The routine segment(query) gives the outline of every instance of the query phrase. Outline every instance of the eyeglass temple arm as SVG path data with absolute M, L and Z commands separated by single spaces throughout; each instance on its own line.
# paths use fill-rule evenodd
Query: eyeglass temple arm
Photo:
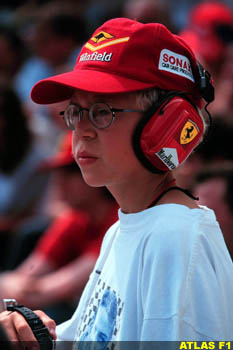
M 133 109 L 123 109 L 111 108 L 111 111 L 114 112 L 145 112 L 143 110 Z

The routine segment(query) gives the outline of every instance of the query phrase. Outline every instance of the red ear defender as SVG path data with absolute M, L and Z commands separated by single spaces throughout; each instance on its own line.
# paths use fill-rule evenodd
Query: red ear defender
M 137 126 L 133 136 L 133 146 L 136 156 L 145 167 L 154 173 L 170 171 L 174 169 L 184 162 L 185 160 L 199 143 L 204 134 L 204 123 L 198 111 L 191 102 L 189 102 L 185 97 L 174 94 L 169 96 L 160 104 L 155 106 L 156 110 L 149 110 L 142 119 Z

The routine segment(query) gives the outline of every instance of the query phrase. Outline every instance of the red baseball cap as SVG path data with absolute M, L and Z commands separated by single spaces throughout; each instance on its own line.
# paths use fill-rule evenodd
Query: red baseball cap
M 51 158 L 45 161 L 43 165 L 41 166 L 41 170 L 46 170 L 55 169 L 69 165 L 75 163 L 75 161 L 72 154 L 72 132 L 68 132 L 62 139 L 59 148 L 58 152 Z
M 83 47 L 78 57 L 73 71 L 61 74 L 44 79 L 35 84 L 31 92 L 31 97 L 34 102 L 41 104 L 49 104 L 59 102 L 70 98 L 74 89 L 78 89 L 96 93 L 123 93 L 137 91 L 155 87 L 170 91 L 180 91 L 188 93 L 197 105 L 200 105 L 201 98 L 197 84 L 199 77 L 197 62 L 194 54 L 187 44 L 178 36 L 171 33 L 164 25 L 157 23 L 151 23 L 145 24 L 126 18 L 116 18 L 106 22 L 96 30 L 90 39 Z
M 218 24 L 223 23 L 232 24 L 233 22 L 233 15 L 232 11 L 227 5 L 217 1 L 209 1 L 211 2 L 206 2 L 199 4 L 195 7 L 193 9 L 190 14 L 190 21 L 192 25 L 195 25 L 200 27 L 204 25 L 205 26 L 212 27 Z
M 223 25 L 233 26 L 233 14 L 231 9 L 226 5 L 222 3 L 218 2 L 206 2 L 198 5 L 194 7 L 190 13 L 188 26 L 179 35 L 188 43 L 195 53 L 197 55 L 204 59 L 207 62 L 215 62 L 221 59 L 224 52 L 225 43 L 220 37 L 218 33 L 218 26 Z

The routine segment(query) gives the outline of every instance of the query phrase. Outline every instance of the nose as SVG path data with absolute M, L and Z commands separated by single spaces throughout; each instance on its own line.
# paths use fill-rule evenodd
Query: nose
M 79 115 L 78 116 L 75 120 L 75 128 L 74 133 L 76 133 L 79 138 L 82 138 L 95 139 L 97 135 L 95 127 L 91 124 L 90 119 L 89 121 L 88 110 L 86 109 L 84 109 L 79 111 Z
M 77 114 L 74 119 L 74 123 L 75 129 L 85 117 L 85 119 L 89 120 L 89 114 L 88 116 L 89 110 L 85 108 L 80 108 L 78 111 L 78 116 Z M 84 111 L 86 112 L 86 116 L 84 117 Z

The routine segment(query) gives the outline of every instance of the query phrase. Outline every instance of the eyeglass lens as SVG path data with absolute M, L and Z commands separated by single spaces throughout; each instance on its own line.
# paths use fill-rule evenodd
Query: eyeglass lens
M 108 127 L 112 123 L 113 117 L 112 111 L 108 105 L 103 103 L 97 103 L 93 105 L 92 105 L 89 110 L 80 108 L 79 106 L 75 105 L 72 104 L 68 106 L 65 112 L 65 117 L 67 125 L 70 129 L 74 130 L 77 124 L 83 116 L 83 110 L 87 110 L 89 115 L 88 116 L 90 121 L 95 127 L 100 128 L 104 128 Z

